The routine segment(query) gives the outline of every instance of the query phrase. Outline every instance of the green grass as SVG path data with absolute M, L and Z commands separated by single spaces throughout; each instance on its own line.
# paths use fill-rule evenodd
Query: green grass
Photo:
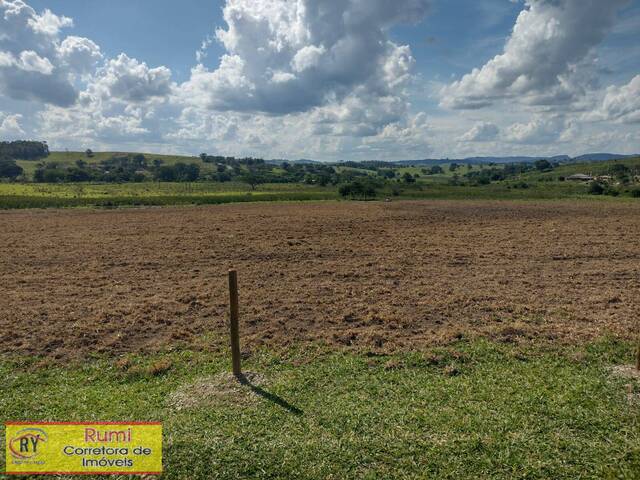
M 316 479 L 321 478 L 435 478 L 439 479 L 512 478 L 544 479 L 637 478 L 640 471 L 640 407 L 627 399 L 627 380 L 611 375 L 611 365 L 631 362 L 631 345 L 606 340 L 584 348 L 523 347 L 479 341 L 462 342 L 439 350 L 386 357 L 324 352 L 316 348 L 280 356 L 265 351 L 246 360 L 244 369 L 265 375 L 261 396 L 251 396 L 248 387 L 227 396 L 221 395 L 207 405 L 176 410 L 168 400 L 174 391 L 198 379 L 228 370 L 228 362 L 218 355 L 185 351 L 151 357 L 133 357 L 129 372 L 117 368 L 113 361 L 97 359 L 77 366 L 40 366 L 34 358 L 23 362 L 0 360 L 0 418 L 59 421 L 124 420 L 159 420 L 164 422 L 164 477 L 169 479 L 250 478 Z M 161 357 L 172 361 L 172 369 L 154 377 L 145 368 Z M 632 388 L 640 392 L 637 382 Z

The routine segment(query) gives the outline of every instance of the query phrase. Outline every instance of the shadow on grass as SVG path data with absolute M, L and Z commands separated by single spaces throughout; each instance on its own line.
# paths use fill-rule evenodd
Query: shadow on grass
M 246 386 L 252 390 L 255 394 L 270 401 L 287 410 L 295 415 L 302 415 L 305 413 L 300 409 L 289 403 L 285 400 L 278 396 L 265 390 L 258 386 L 251 383 L 245 375 L 241 374 L 237 378 L 241 385 Z

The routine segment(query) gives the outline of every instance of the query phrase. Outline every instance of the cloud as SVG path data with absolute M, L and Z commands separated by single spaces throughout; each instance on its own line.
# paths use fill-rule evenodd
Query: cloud
M 39 122 L 38 129 L 41 136 L 55 142 L 61 141 L 73 144 L 79 147 L 97 142 L 103 142 L 107 144 L 115 142 L 131 142 L 150 133 L 143 125 L 144 116 L 137 111 L 121 112 L 107 112 L 89 105 L 82 105 L 82 98 L 78 105 L 71 108 L 67 108 L 50 105 L 37 114 Z
M 404 105 L 394 112 L 394 102 L 389 100 L 380 104 L 364 102 L 360 95 L 355 94 L 340 104 L 334 104 L 306 113 L 295 113 L 277 116 L 258 113 L 228 112 L 215 112 L 193 107 L 184 108 L 176 121 L 178 126 L 165 134 L 165 140 L 172 145 L 179 145 L 183 151 L 204 151 L 238 155 L 259 155 L 265 158 L 274 158 L 359 159 L 373 159 L 424 158 L 431 150 L 429 143 L 430 128 L 423 113 L 407 114 Z
M 14 63 L 18 68 L 28 72 L 36 72 L 46 76 L 53 74 L 54 67 L 49 59 L 40 57 L 35 51 L 22 51 L 20 55 L 19 60 Z
M 5 52 L 0 52 L 0 67 L 12 67 L 27 72 L 37 72 L 43 75 L 50 75 L 53 71 L 54 67 L 48 59 L 40 57 L 35 51 L 25 51 L 21 52 L 18 58 L 14 57 L 11 53 Z
M 162 132 L 155 118 L 156 109 L 167 100 L 175 86 L 171 79 L 171 71 L 165 67 L 150 68 L 147 64 L 123 54 L 105 61 L 99 46 L 90 39 L 77 36 L 62 36 L 63 29 L 73 26 L 71 18 L 56 15 L 49 10 L 39 13 L 21 0 L 0 0 L 0 95 L 12 100 L 25 100 L 44 104 L 44 108 L 26 120 L 34 123 L 29 130 L 55 142 L 65 142 L 79 145 L 96 142 L 123 142 L 144 139 L 158 139 Z M 3 134 L 19 134 L 24 131 L 21 125 L 23 116 L 0 117 Z M 153 126 L 153 134 L 148 126 Z
M 34 15 L 28 19 L 28 24 L 35 32 L 50 36 L 56 36 L 62 28 L 68 28 L 73 26 L 73 20 L 70 18 L 53 14 L 49 9 L 45 9 L 41 15 Z M 19 1 L 15 1 L 14 4 L 19 4 Z M 5 3 L 11 3 L 10 1 Z
M 217 68 L 212 71 L 199 64 L 192 69 L 190 79 L 177 87 L 172 104 L 182 109 L 178 122 L 180 128 L 167 134 L 166 139 L 187 145 L 208 140 L 224 151 L 239 151 L 248 154 L 252 149 L 278 157 L 299 154 L 329 158 L 348 151 L 355 158 L 364 158 L 368 155 L 387 156 L 378 149 L 389 147 L 395 138 L 397 154 L 428 150 L 423 124 L 410 114 L 406 91 L 414 61 L 409 47 L 395 43 L 388 38 L 388 30 L 397 23 L 418 21 L 426 14 L 429 0 L 400 0 L 393 2 L 378 0 L 227 0 L 224 10 L 226 28 L 216 30 L 216 37 L 226 49 Z
M 567 129 L 567 124 L 564 118 L 558 117 L 547 118 L 539 116 L 526 123 L 517 123 L 513 124 L 506 129 L 504 141 L 523 144 L 540 144 L 553 143 L 559 141 Z
M 216 35 L 227 51 L 216 70 L 210 71 L 198 64 L 192 71 L 191 78 L 180 87 L 181 97 L 185 103 L 217 111 L 260 112 L 272 115 L 283 115 L 298 112 L 305 112 L 346 98 L 358 90 L 383 98 L 393 94 L 408 78 L 413 61 L 409 47 L 397 45 L 388 38 L 388 29 L 398 23 L 418 20 L 427 12 L 428 0 L 340 0 L 227 0 L 224 10 L 224 18 L 228 28 L 217 30 Z
M 73 74 L 82 69 L 81 58 L 81 45 L 90 50 L 89 57 L 96 57 L 97 46 L 89 40 L 78 37 L 69 37 L 61 41 L 60 30 L 73 26 L 71 18 L 55 15 L 49 9 L 40 14 L 21 0 L 0 0 L 0 95 L 19 100 L 32 100 L 62 106 L 70 106 L 76 101 L 78 94 L 73 84 Z
M 607 32 L 612 28 L 617 10 L 629 0 L 526 0 L 524 9 L 519 15 L 510 37 L 507 41 L 503 51 L 480 68 L 474 69 L 459 80 L 445 87 L 441 93 L 441 105 L 449 108 L 460 109 L 476 109 L 489 106 L 498 100 L 512 98 L 533 105 L 553 105 L 569 103 L 582 95 L 591 84 L 591 79 L 585 73 L 594 61 L 592 54 L 593 48 L 602 42 Z
M 208 50 L 215 40 L 215 37 L 208 34 L 202 42 L 200 48 L 196 52 L 196 62 L 201 63 L 208 55 Z
M 167 97 L 172 91 L 171 71 L 165 67 L 149 68 L 146 63 L 140 62 L 134 58 L 130 58 L 122 52 L 117 58 L 107 61 L 104 67 L 100 68 L 94 77 L 89 89 L 99 93 L 104 98 L 121 100 L 127 102 L 141 103 L 157 98 Z
M 318 66 L 326 52 L 326 48 L 323 46 L 308 45 L 298 50 L 291 61 L 291 66 L 294 71 L 299 73 Z
M 470 130 L 460 137 L 460 140 L 466 142 L 484 142 L 493 140 L 497 137 L 499 132 L 499 128 L 495 124 L 488 122 L 479 122 L 474 125 Z
M 68 36 L 62 42 L 59 49 L 61 59 L 71 70 L 82 73 L 93 71 L 103 57 L 100 47 L 91 40 L 86 38 L 74 36 Z
M 606 91 L 604 98 L 600 107 L 591 117 L 595 119 L 614 120 L 623 123 L 628 123 L 633 124 L 640 123 L 640 75 L 636 75 L 628 84 L 621 86 L 610 86 Z
M 22 127 L 20 123 L 23 117 L 21 114 L 14 114 L 3 116 L 0 111 L 0 136 L 4 139 L 13 139 L 25 134 L 25 132 Z
M 308 115 L 315 132 L 331 135 L 361 137 L 375 136 L 383 130 L 387 125 L 403 122 L 406 118 L 408 110 L 405 100 L 395 95 L 378 96 L 361 87 L 339 102 L 334 102 L 316 109 Z
M 625 0 L 520 0 L 523 9 L 501 54 L 442 90 L 441 105 L 457 108 L 493 107 L 481 121 L 469 123 L 459 111 L 434 111 L 442 77 L 426 71 L 414 76 L 414 60 L 411 48 L 392 38 L 391 29 L 400 23 L 418 21 L 428 13 L 429 0 L 224 0 L 224 27 L 204 40 L 188 80 L 176 85 L 168 68 L 145 63 L 124 53 L 109 59 L 93 40 L 64 33 L 74 21 L 47 10 L 37 12 L 20 0 L 0 0 L 0 111 L 0 134 L 5 138 L 37 137 L 47 139 L 53 148 L 136 150 L 262 156 L 266 158 L 385 159 L 496 155 L 579 153 L 590 150 L 638 151 L 637 125 L 640 120 L 640 75 L 625 84 L 600 89 L 597 77 L 604 74 L 595 49 L 610 29 L 617 9 Z M 225 50 L 214 70 L 201 64 L 212 42 L 219 41 Z M 629 72 L 607 55 L 606 65 L 618 76 Z M 607 48 L 629 54 L 618 35 Z M 633 22 L 628 22 L 619 29 L 631 34 Z M 492 12 L 496 6 L 477 7 Z M 447 38 L 437 40 L 445 49 Z M 603 46 L 596 51 L 604 56 Z

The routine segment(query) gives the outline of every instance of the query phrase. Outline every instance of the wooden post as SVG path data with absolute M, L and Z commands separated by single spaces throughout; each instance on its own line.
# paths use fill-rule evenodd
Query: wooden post
M 241 374 L 241 361 L 240 354 L 239 331 L 239 306 L 237 280 L 237 272 L 234 270 L 229 270 L 229 282 L 230 304 L 230 332 L 232 358 L 233 374 L 238 378 Z
M 639 342 L 636 356 L 636 367 L 639 372 L 640 370 L 640 344 Z

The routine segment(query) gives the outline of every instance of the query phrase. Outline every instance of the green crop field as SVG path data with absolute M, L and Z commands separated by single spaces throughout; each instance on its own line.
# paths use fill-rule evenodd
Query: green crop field
M 95 184 L 85 183 L 63 184 L 34 184 L 0 183 L 0 208 L 39 208 L 93 206 L 124 206 L 210 204 L 256 201 L 293 201 L 336 200 L 340 197 L 335 187 L 323 187 L 300 184 L 263 184 L 253 190 L 246 184 L 231 182 L 227 183 L 209 182 L 177 183 L 142 182 L 121 184 Z M 593 196 L 587 195 L 587 184 L 571 182 L 536 182 L 525 188 L 520 188 L 516 182 L 502 182 L 479 186 L 454 186 L 442 183 L 419 182 L 414 185 L 400 185 L 397 191 L 388 186 L 379 192 L 378 199 L 502 199 L 529 200 L 570 198 L 595 200 Z M 599 197 L 600 200 L 611 200 L 611 197 Z M 626 197 L 615 199 L 622 202 Z
M 150 197 L 187 195 L 192 196 L 210 196 L 236 194 L 246 194 L 259 195 L 295 192 L 327 192 L 331 190 L 300 184 L 263 184 L 253 191 L 249 185 L 238 182 L 142 182 L 138 183 L 66 183 L 62 184 L 30 183 L 26 184 L 12 183 L 0 184 L 0 195 L 5 195 L 35 197 L 80 198 L 84 197 L 95 198 L 124 197 Z
M 192 182 L 187 183 L 157 182 L 143 182 L 137 183 L 105 184 L 78 183 L 56 184 L 26 184 L 8 183 L 0 184 L 0 208 L 51 208 L 87 206 L 122 206 L 212 204 L 255 201 L 291 201 L 330 200 L 339 198 L 337 192 L 333 189 L 296 184 L 265 184 L 254 190 L 247 184 L 231 182 Z

